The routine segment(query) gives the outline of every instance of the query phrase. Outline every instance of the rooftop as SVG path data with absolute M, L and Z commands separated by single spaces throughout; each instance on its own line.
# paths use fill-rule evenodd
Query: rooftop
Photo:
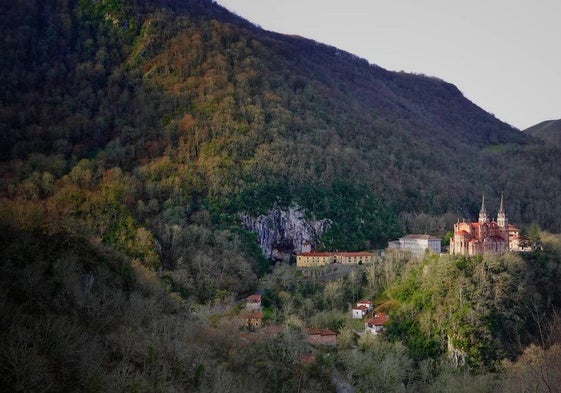
M 374 317 L 367 320 L 366 322 L 371 325 L 376 326 L 381 326 L 385 324 L 386 324 L 389 319 L 389 315 L 384 313 L 376 313 Z
M 401 239 L 414 240 L 442 240 L 438 238 L 430 235 L 422 234 L 410 234 L 401 238 Z
M 252 294 L 254 295 L 251 295 L 246 298 L 246 302 L 255 303 L 261 302 L 261 295 L 257 294 Z

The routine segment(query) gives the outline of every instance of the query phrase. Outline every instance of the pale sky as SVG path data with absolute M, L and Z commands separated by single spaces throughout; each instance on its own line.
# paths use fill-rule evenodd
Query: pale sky
M 520 129 L 524 129 L 542 121 L 561 118 L 561 101 L 558 96 L 561 89 L 561 0 L 384 0 L 350 0 L 344 1 L 322 0 L 216 0 L 219 4 L 267 30 L 306 37 L 347 51 L 389 70 L 420 73 L 439 78 L 456 85 L 466 97 L 498 118 Z

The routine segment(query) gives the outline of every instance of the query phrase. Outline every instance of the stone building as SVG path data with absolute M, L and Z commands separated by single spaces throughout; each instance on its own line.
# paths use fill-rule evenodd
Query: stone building
M 485 204 L 485 196 L 483 195 L 481 208 L 478 222 L 474 222 L 458 221 L 454 226 L 454 233 L 450 240 L 450 254 L 470 256 L 485 254 L 497 254 L 509 251 L 519 251 L 519 230 L 514 226 L 509 224 L 504 207 L 504 201 L 502 195 L 498 213 L 497 220 L 490 220 L 487 214 Z
M 415 256 L 419 257 L 428 252 L 439 254 L 441 253 L 441 239 L 429 235 L 417 234 L 410 234 L 396 240 L 388 243 L 388 249 L 395 249 L 401 251 L 408 251 Z
M 304 252 L 297 255 L 297 267 L 315 267 L 324 266 L 332 263 L 351 264 L 373 263 L 375 259 L 374 253 L 369 252 Z

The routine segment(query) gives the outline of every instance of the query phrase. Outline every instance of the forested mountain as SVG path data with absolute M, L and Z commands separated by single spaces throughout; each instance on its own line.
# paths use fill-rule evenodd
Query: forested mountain
M 360 249 L 384 246 L 388 239 L 410 230 L 444 230 L 455 218 L 475 216 L 482 191 L 487 193 L 491 211 L 503 190 L 510 221 L 523 225 L 534 222 L 553 231 L 561 229 L 559 148 L 545 145 L 498 120 L 464 98 L 460 91 L 449 83 L 421 75 L 390 72 L 347 53 L 310 40 L 264 31 L 209 1 L 70 1 L 12 1 L 1 15 L 2 32 L 0 134 L 2 139 L 1 190 L 6 205 L 28 202 L 56 220 L 70 220 L 105 243 L 157 267 L 174 268 L 183 261 L 186 250 L 202 249 L 191 242 L 193 231 L 225 231 L 226 239 L 235 233 L 241 254 L 253 253 L 244 272 L 260 272 L 266 265 L 252 245 L 257 243 L 239 224 L 240 214 L 253 216 L 296 205 L 306 219 L 328 220 L 328 228 L 313 239 L 316 248 Z M 213 250 L 213 243 L 196 234 L 198 240 Z M 205 264 L 188 261 L 186 265 L 204 270 Z
M 496 211 L 502 190 L 511 223 L 559 232 L 561 228 L 561 149 L 501 122 L 466 99 L 454 85 L 427 76 L 387 71 L 341 50 L 303 38 L 265 31 L 208 0 L 16 0 L 4 3 L 0 15 L 0 307 L 0 369 L 11 391 L 293 391 L 329 391 L 332 368 L 337 368 L 361 389 L 444 391 L 450 380 L 467 380 L 470 370 L 443 372 L 433 360 L 445 353 L 448 332 L 456 329 L 453 345 L 480 372 L 497 371 L 504 355 L 513 359 L 538 337 L 558 306 L 559 246 L 525 256 L 478 260 L 446 259 L 416 263 L 390 258 L 385 263 L 347 273 L 328 271 L 304 278 L 285 264 L 274 270 L 251 227 L 275 232 L 275 250 L 290 255 L 295 249 L 288 231 L 307 229 L 315 248 L 358 250 L 384 247 L 389 239 L 410 231 L 444 234 L 458 217 L 475 218 L 485 191 L 488 212 Z M 340 313 L 361 293 L 383 300 L 395 317 L 386 342 L 361 344 L 360 351 L 351 351 L 352 331 L 341 322 Z M 273 339 L 250 344 L 241 337 L 229 304 L 256 289 L 260 277 L 270 321 L 292 326 Z M 328 353 L 311 367 L 300 367 L 299 358 L 306 351 L 300 327 L 328 326 L 347 338 L 335 363 Z M 372 357 L 394 362 L 385 375 L 364 367 Z M 543 345 L 544 356 L 555 356 L 559 344 Z M 530 368 L 521 367 L 511 372 L 522 380 Z M 528 363 L 535 353 L 526 351 Z
M 212 209 L 228 212 L 246 211 L 252 213 L 296 202 L 312 215 L 333 220 L 331 246 L 342 247 L 349 239 L 339 238 L 347 221 L 361 234 L 351 246 L 360 249 L 367 240 L 377 247 L 404 228 L 397 223 L 398 214 L 416 214 L 474 216 L 481 192 L 498 196 L 504 189 L 511 222 L 538 223 L 547 229 L 560 230 L 557 149 L 543 146 L 467 101 L 454 85 L 426 76 L 390 72 L 339 50 L 306 39 L 265 32 L 208 1 L 80 1 L 12 2 L 2 16 L 2 104 L 1 113 L 4 191 L 47 174 L 57 179 L 90 164 L 96 173 L 89 186 L 97 186 L 104 171 L 119 168 L 139 184 L 129 204 L 151 205 L 152 214 L 130 210 L 139 224 L 162 213 L 164 203 L 191 207 L 193 211 Z M 42 190 L 26 197 L 42 197 L 50 191 Z M 16 187 L 9 196 L 25 194 Z M 379 210 L 378 214 L 369 218 L 368 211 Z M 376 225 L 361 224 L 364 218 Z
M 545 141 L 556 146 L 561 146 L 561 120 L 548 120 L 535 125 L 524 130 L 523 132 Z

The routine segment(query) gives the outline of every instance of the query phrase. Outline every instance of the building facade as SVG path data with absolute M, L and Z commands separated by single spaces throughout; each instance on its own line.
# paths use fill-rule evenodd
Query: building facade
M 380 332 L 384 330 L 384 325 L 389 321 L 389 315 L 384 313 L 376 313 L 373 318 L 369 318 L 369 319 L 365 321 L 365 333 L 368 333 L 376 335 L 381 333 Z
M 374 254 L 370 252 L 304 252 L 297 255 L 297 267 L 315 267 L 324 266 L 333 263 L 350 264 L 373 263 L 375 259 Z
M 487 214 L 485 204 L 485 198 L 483 194 L 481 210 L 480 210 L 478 222 L 474 222 L 458 221 L 454 226 L 454 233 L 450 240 L 450 254 L 458 255 L 471 256 L 486 254 L 497 254 L 509 251 L 519 251 L 519 229 L 509 223 L 504 207 L 503 195 L 501 198 L 497 220 L 490 220 Z
M 401 251 L 408 251 L 417 256 L 422 256 L 428 252 L 439 254 L 441 253 L 441 239 L 428 235 L 410 234 L 398 239 L 397 241 L 388 242 L 388 249 L 395 249 Z

